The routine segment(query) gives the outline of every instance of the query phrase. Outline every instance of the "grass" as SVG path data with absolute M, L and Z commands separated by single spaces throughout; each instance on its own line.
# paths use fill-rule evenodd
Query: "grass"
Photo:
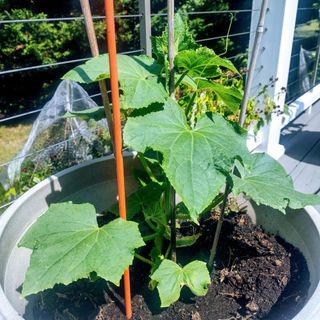
M 316 37 L 319 29 L 319 21 L 316 19 L 308 21 L 304 24 L 297 26 L 295 32 L 295 36 L 299 38 L 303 38 Z
M 0 164 L 1 164 L 10 160 L 20 151 L 27 139 L 32 127 L 32 123 L 27 122 L 25 123 L 20 123 L 5 125 L 0 125 Z

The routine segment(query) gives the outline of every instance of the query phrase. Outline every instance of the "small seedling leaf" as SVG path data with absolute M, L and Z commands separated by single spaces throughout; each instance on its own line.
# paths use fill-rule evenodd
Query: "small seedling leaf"
M 200 296 L 205 295 L 211 282 L 209 273 L 204 262 L 196 260 L 190 263 L 183 268 L 174 262 L 170 260 L 165 259 L 151 277 L 152 280 L 159 282 L 157 286 L 161 302 L 161 307 L 167 307 L 179 299 L 181 288 L 185 285 L 191 290 L 193 294 Z

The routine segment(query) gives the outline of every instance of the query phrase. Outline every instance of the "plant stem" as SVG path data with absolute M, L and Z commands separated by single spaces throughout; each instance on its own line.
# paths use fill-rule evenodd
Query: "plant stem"
M 224 197 L 222 205 L 221 211 L 217 225 L 214 239 L 210 253 L 210 255 L 208 265 L 208 269 L 211 271 L 213 268 L 213 263 L 216 255 L 217 249 L 217 247 L 221 231 L 222 223 L 223 223 L 226 206 L 229 193 L 229 184 L 227 181 L 225 188 Z
M 188 113 L 189 115 L 192 106 L 196 97 L 196 92 L 194 92 L 191 98 L 191 99 L 188 104 L 186 108 L 185 113 L 188 119 Z
M 164 256 L 166 260 L 171 250 L 171 244 L 170 242 L 165 253 L 165 256 Z
M 145 242 L 153 240 L 157 237 L 158 233 L 154 233 L 149 235 L 148 235 L 144 237 L 143 238 L 144 243 Z
M 178 88 L 178 87 L 182 81 L 185 76 L 186 76 L 189 71 L 190 70 L 187 70 L 181 74 L 178 80 L 175 84 L 175 89 Z
M 157 227 L 153 225 L 153 224 L 149 219 L 145 219 L 145 221 L 150 228 L 151 229 L 157 233 L 158 232 Z
M 169 93 L 172 98 L 175 99 L 175 88 L 174 65 L 175 50 L 174 43 L 174 0 L 167 0 L 168 32 L 168 49 L 169 71 Z M 166 197 L 168 201 L 169 211 L 171 218 L 171 235 L 170 239 L 171 247 L 171 257 L 172 261 L 176 262 L 176 225 L 175 202 L 175 192 L 170 183 L 168 183 L 169 187 L 168 188 L 168 197 Z
M 169 72 L 169 93 L 172 98 L 174 98 L 175 94 L 174 95 L 175 90 L 174 75 L 174 58 L 175 54 L 174 49 L 174 0 L 167 0 L 168 20 L 168 48 Z
M 153 266 L 154 265 L 152 261 L 142 256 L 137 253 L 134 253 L 134 256 L 141 261 L 145 263 L 151 265 L 149 266 Z
M 154 182 L 158 182 L 152 171 L 147 162 L 144 156 L 140 153 L 138 153 L 138 157 L 142 165 L 146 172 L 149 176 L 152 181 Z
M 170 208 L 169 206 L 171 213 L 171 222 L 170 226 L 171 232 L 170 240 L 171 246 L 171 260 L 175 262 L 176 262 L 176 220 L 175 201 L 175 192 L 172 186 L 170 184 L 169 194 Z

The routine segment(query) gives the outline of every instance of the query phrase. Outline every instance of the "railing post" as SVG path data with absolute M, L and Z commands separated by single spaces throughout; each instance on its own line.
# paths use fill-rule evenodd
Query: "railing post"
M 152 54 L 151 33 L 151 4 L 150 0 L 139 0 L 139 13 L 141 14 L 140 21 L 140 46 L 143 51 L 146 55 L 151 56 Z
M 281 89 L 287 86 L 292 46 L 294 37 L 295 23 L 298 5 L 298 0 L 283 1 L 275 0 L 269 0 L 268 10 L 265 22 L 265 31 L 262 37 L 259 55 L 257 61 L 254 79 L 250 96 L 256 96 L 263 86 L 269 83 L 271 79 L 277 79 L 272 86 L 268 86 L 268 94 L 273 97 L 276 104 L 282 111 L 285 101 L 285 92 Z M 273 157 L 277 159 L 284 153 L 284 147 L 279 143 L 283 117 L 273 114 L 271 122 L 262 129 L 262 141 L 256 150 L 266 152 Z M 259 11 L 262 1 L 260 0 L 253 0 L 251 23 L 251 30 L 253 36 L 250 39 L 249 48 L 249 52 L 252 50 L 254 41 L 254 32 L 256 29 L 259 17 Z M 257 105 L 259 109 L 264 105 Z

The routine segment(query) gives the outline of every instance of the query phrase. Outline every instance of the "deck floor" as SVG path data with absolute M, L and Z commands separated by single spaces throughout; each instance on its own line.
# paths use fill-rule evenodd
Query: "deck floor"
M 320 100 L 316 103 L 283 129 L 281 134 L 280 143 L 285 146 L 285 154 L 279 160 L 286 170 L 291 176 L 294 182 L 295 188 L 299 191 L 306 193 L 311 193 L 320 194 Z M 317 206 L 318 211 L 320 212 L 320 206 Z

